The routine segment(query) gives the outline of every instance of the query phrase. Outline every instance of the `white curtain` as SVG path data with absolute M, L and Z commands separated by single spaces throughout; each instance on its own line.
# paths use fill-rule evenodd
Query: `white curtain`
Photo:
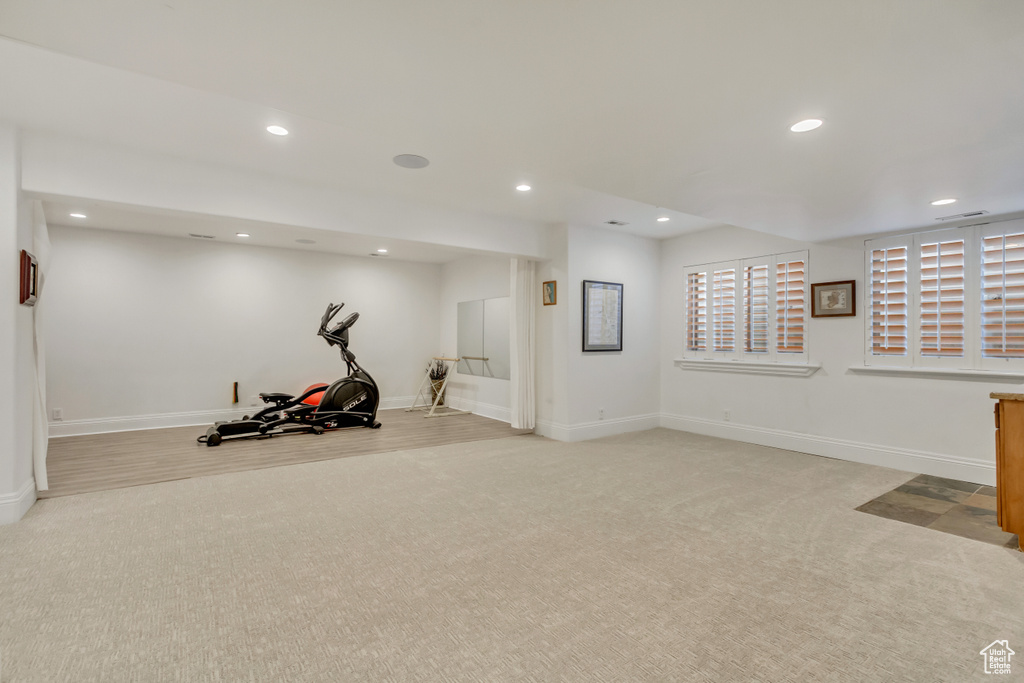
M 50 242 L 41 200 L 33 200 L 33 253 L 37 261 L 37 297 L 33 311 L 34 339 L 34 352 L 36 368 L 36 382 L 33 417 L 33 462 L 36 487 L 40 491 L 49 489 L 46 465 L 48 442 L 48 426 L 46 406 L 46 383 L 45 350 L 42 321 L 42 309 L 46 306 L 45 285 L 50 262 Z
M 511 330 L 510 358 L 511 372 L 511 427 L 519 429 L 534 429 L 535 422 L 535 315 L 538 290 L 536 283 L 536 263 L 527 259 L 511 258 L 510 300 Z

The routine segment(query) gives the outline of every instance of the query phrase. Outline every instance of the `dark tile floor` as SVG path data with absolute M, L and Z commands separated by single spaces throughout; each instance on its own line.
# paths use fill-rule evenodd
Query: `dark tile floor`
M 1001 531 L 996 520 L 996 489 L 992 487 L 927 475 L 919 475 L 900 486 L 857 508 L 858 511 L 988 543 L 1018 549 L 1018 536 Z

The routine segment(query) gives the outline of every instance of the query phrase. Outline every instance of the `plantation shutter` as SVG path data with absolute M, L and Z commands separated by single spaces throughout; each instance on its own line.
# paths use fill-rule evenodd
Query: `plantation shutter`
M 743 270 L 743 351 L 750 353 L 769 353 L 769 267 L 763 263 L 756 265 L 744 265 Z
M 720 352 L 731 352 L 735 350 L 736 326 L 735 322 L 736 312 L 736 267 L 713 271 L 713 304 L 712 313 L 713 351 Z
M 939 357 L 963 357 L 965 349 L 965 242 L 963 238 L 945 241 L 927 240 L 920 245 L 920 352 L 922 356 Z
M 691 272 L 687 274 L 686 323 L 686 349 L 690 351 L 707 351 L 707 319 L 708 307 L 707 272 Z
M 871 352 L 875 355 L 893 355 L 906 356 L 908 347 L 908 248 L 905 244 L 893 247 L 873 249 L 871 259 Z
M 1024 233 L 1002 235 L 991 235 L 983 237 L 981 255 L 981 318 L 982 356 L 986 358 L 1024 358 Z
M 865 364 L 920 367 L 995 370 L 1024 368 L 1024 276 L 1024 220 L 1012 220 L 866 241 L 867 277 L 871 284 L 871 319 L 866 328 L 868 343 Z
M 713 360 L 760 362 L 778 362 L 783 360 L 778 354 L 785 353 L 784 362 L 797 363 L 806 360 L 807 346 L 804 335 L 805 305 L 807 298 L 807 250 L 701 265 L 687 266 L 684 270 L 686 320 L 684 324 L 684 356 Z
M 804 353 L 804 329 L 806 288 L 806 258 L 791 260 L 780 260 L 776 267 L 776 353 Z

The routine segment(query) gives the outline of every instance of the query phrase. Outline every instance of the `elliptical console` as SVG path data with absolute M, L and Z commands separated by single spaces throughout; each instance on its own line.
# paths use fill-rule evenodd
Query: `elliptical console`
M 379 402 L 379 390 L 371 376 L 357 364 L 355 355 L 348 349 L 349 331 L 360 315 L 354 312 L 328 330 L 330 323 L 343 307 L 343 304 L 329 304 L 321 320 L 318 335 L 323 337 L 330 346 L 338 346 L 349 375 L 330 384 L 314 385 L 298 396 L 281 393 L 260 393 L 260 399 L 270 405 L 251 417 L 247 416 L 239 420 L 218 422 L 196 440 L 211 447 L 232 439 L 265 438 L 286 434 L 307 433 L 321 434 L 327 430 L 354 427 L 380 428 L 381 424 L 375 420 Z

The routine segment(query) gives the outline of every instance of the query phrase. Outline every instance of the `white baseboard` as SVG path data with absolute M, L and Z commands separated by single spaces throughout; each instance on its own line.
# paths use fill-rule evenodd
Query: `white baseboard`
M 445 399 L 448 407 L 458 410 L 466 410 L 478 415 L 507 423 L 511 423 L 511 408 L 452 396 L 448 396 L 447 391 Z
M 971 482 L 986 485 L 995 485 L 995 463 L 991 462 L 935 453 L 893 447 L 766 428 L 747 426 L 698 418 L 662 414 L 661 426 L 673 429 L 844 460 Z
M 235 409 L 199 411 L 148 415 L 58 421 L 50 421 L 48 425 L 50 438 L 59 437 L 177 427 L 211 425 L 218 420 L 232 420 L 257 411 L 258 408 L 247 407 Z
M 0 494 L 0 525 L 12 524 L 20 520 L 36 501 L 36 491 L 34 478 L 30 478 L 18 491 L 10 494 Z
M 50 421 L 48 425 L 50 438 L 117 432 L 191 426 L 208 426 L 217 421 L 238 419 L 246 415 L 251 415 L 266 406 L 249 406 L 231 409 L 198 411 L 175 413 L 76 420 Z M 410 407 L 414 397 L 393 397 L 381 399 L 378 410 Z
M 660 426 L 660 416 L 656 414 L 607 419 L 593 422 L 570 425 L 537 420 L 535 433 L 558 441 L 573 442 L 605 437 L 629 432 L 642 431 Z
M 445 406 L 451 409 L 470 412 L 474 414 L 507 423 L 511 423 L 511 409 L 507 407 L 473 400 L 451 395 L 446 393 Z M 400 403 L 393 406 L 387 406 L 391 408 L 408 408 L 412 405 L 414 397 L 400 399 Z M 381 409 L 385 407 L 382 400 Z
M 379 403 L 378 410 L 405 409 L 410 407 L 416 397 L 410 396 L 404 397 L 382 398 Z
M 511 423 L 511 408 L 455 397 L 446 397 L 445 407 L 456 410 L 465 411 L 507 423 Z M 385 405 L 386 401 L 382 400 L 379 410 L 407 409 L 411 407 L 415 397 L 404 397 L 397 399 L 393 399 L 391 404 Z

